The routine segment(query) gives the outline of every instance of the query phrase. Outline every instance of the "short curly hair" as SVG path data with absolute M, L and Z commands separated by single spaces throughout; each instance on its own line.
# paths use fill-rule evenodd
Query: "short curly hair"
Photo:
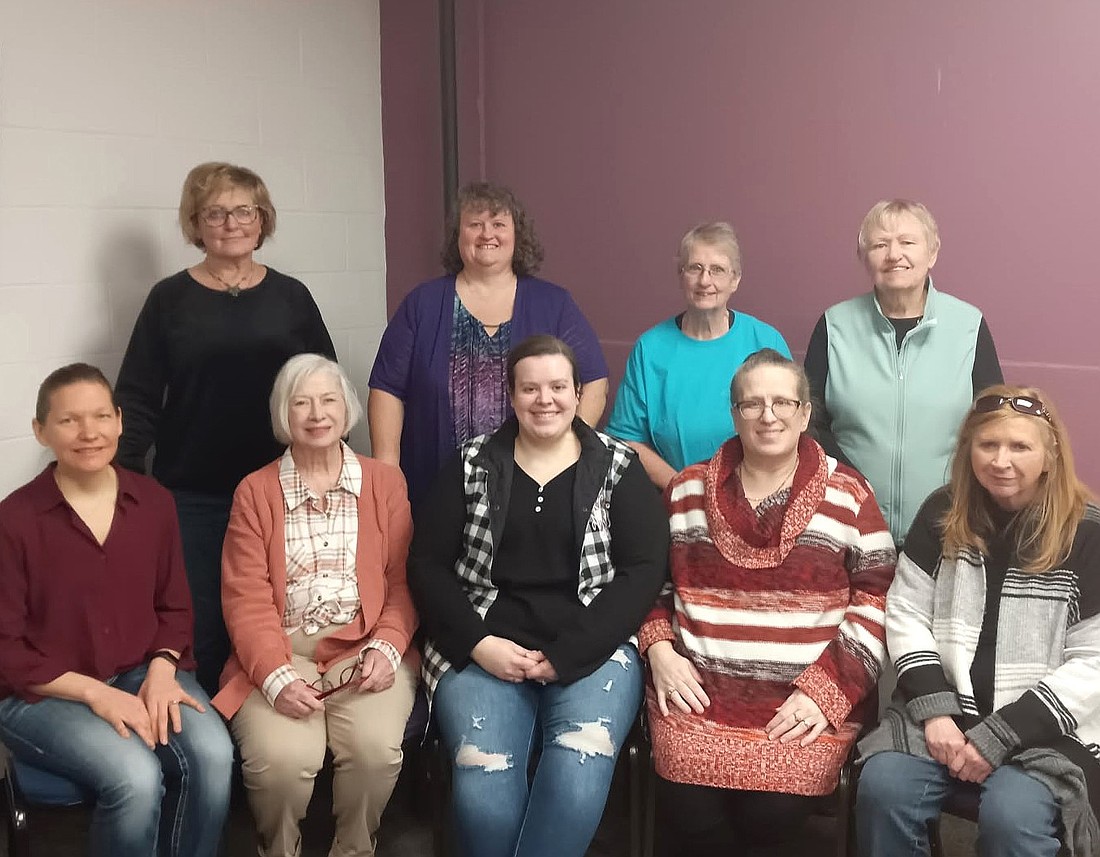
M 184 236 L 189 243 L 204 250 L 198 219 L 201 209 L 214 195 L 229 189 L 239 188 L 251 193 L 254 204 L 261 210 L 261 231 L 255 249 L 260 249 L 266 238 L 275 232 L 276 214 L 268 189 L 259 175 L 249 169 L 223 162 L 206 162 L 195 167 L 188 173 L 182 189 L 179 210 L 179 223 Z
M 537 272 L 544 258 L 543 248 L 535 232 L 533 221 L 510 189 L 504 186 L 485 182 L 472 182 L 459 189 L 455 205 L 448 216 L 445 229 L 445 238 L 441 253 L 441 262 L 447 274 L 456 275 L 464 268 L 457 244 L 462 213 L 470 211 L 478 212 L 487 211 L 494 215 L 506 211 L 512 216 L 515 232 L 515 244 L 512 262 L 512 270 L 518 277 L 528 276 Z

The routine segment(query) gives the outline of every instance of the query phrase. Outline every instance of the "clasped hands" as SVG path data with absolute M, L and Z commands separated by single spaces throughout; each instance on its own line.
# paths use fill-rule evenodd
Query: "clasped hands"
M 924 728 L 926 744 L 931 755 L 935 760 L 946 766 L 953 777 L 964 782 L 982 783 L 992 772 L 993 768 L 966 737 L 952 718 L 948 716 L 932 717 L 925 721 Z
M 536 681 L 544 685 L 558 680 L 558 676 L 552 664 L 541 651 L 527 649 L 505 638 L 490 635 L 481 639 L 471 651 L 471 657 L 482 669 L 503 681 L 518 683 L 527 680 Z

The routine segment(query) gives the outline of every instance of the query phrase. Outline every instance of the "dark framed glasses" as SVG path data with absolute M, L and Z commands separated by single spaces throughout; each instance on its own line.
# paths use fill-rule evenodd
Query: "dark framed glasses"
M 317 699 L 322 700 L 348 687 L 357 680 L 360 664 L 356 662 L 348 666 L 341 672 L 338 684 L 332 685 L 324 675 L 308 685 L 316 692 Z
M 973 411 L 977 413 L 988 413 L 999 409 L 1007 405 L 1018 413 L 1042 418 L 1050 422 L 1050 415 L 1042 401 L 1034 397 L 1022 396 L 1011 396 L 987 395 L 976 400 L 973 406 Z

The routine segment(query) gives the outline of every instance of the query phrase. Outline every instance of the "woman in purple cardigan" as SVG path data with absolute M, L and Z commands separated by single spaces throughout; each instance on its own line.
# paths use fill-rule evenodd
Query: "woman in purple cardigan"
M 383 336 L 369 381 L 368 419 L 373 456 L 402 468 L 406 476 L 410 500 L 414 508 L 427 491 L 446 457 L 464 441 L 496 430 L 511 415 L 505 369 L 506 356 L 513 345 L 536 333 L 549 333 L 567 342 L 576 354 L 583 386 L 577 415 L 593 427 L 604 412 L 608 387 L 608 369 L 595 333 L 566 289 L 532 276 L 542 261 L 543 251 L 527 213 L 509 189 L 488 183 L 472 183 L 462 188 L 450 217 L 441 260 L 448 275 L 420 284 L 401 303 Z

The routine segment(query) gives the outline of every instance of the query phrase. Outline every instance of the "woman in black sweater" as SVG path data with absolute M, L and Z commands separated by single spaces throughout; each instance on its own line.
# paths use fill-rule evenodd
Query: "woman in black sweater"
M 443 471 L 419 511 L 407 576 L 427 634 L 425 676 L 440 733 L 453 759 L 455 814 L 461 853 L 479 857 L 584 854 L 601 817 L 617 754 L 637 714 L 645 672 L 632 638 L 667 576 L 668 524 L 664 506 L 633 451 L 624 444 L 591 429 L 576 417 L 580 388 L 572 349 L 556 338 L 543 335 L 528 338 L 508 355 L 507 375 L 514 415 L 496 433 L 469 440 Z M 528 786 L 528 759 L 534 749 L 542 751 L 533 780 Z
M 222 616 L 220 594 L 221 551 L 234 489 L 242 477 L 277 457 L 283 449 L 272 435 L 268 401 L 275 375 L 288 358 L 303 352 L 317 352 L 335 360 L 335 350 L 315 302 L 304 284 L 254 261 L 253 254 L 275 230 L 276 214 L 264 181 L 251 170 L 223 163 L 204 163 L 191 170 L 182 189 L 179 218 L 185 239 L 205 253 L 203 261 L 154 285 L 137 320 L 119 374 L 115 395 L 125 418 L 117 461 L 126 467 L 143 473 L 149 447 L 156 446 L 151 474 L 174 493 L 195 617 L 194 651 L 199 682 L 211 697 L 217 692 L 219 676 L 230 651 Z

